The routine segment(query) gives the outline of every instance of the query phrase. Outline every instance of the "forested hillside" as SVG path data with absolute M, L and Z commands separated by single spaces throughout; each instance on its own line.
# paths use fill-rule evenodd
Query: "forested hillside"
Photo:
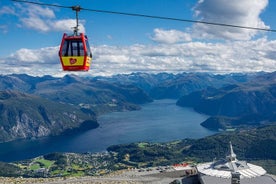
M 200 139 L 195 140 L 193 139 L 184 139 L 184 140 L 166 143 L 135 143 L 123 145 L 116 145 L 108 147 L 108 151 L 116 152 L 118 155 L 118 161 L 132 165 L 139 166 L 149 166 L 168 165 L 185 161 L 208 162 L 215 160 L 213 159 L 225 158 L 229 150 L 229 142 L 232 141 L 234 152 L 236 153 L 238 160 L 259 161 L 267 160 L 269 165 L 270 160 L 275 164 L 276 156 L 276 126 L 274 125 L 247 130 L 243 130 L 232 132 L 226 132 Z M 271 165 L 265 168 L 276 173 L 275 165 L 271 169 Z

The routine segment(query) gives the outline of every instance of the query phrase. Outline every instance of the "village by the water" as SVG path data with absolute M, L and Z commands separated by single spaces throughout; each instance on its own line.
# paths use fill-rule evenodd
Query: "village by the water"
M 275 184 L 276 180 L 275 176 L 267 174 L 266 170 L 260 166 L 249 163 L 246 161 L 241 161 L 237 159 L 237 156 L 234 152 L 231 142 L 229 144 L 229 151 L 225 158 L 221 158 L 212 162 L 195 164 L 193 163 L 179 163 L 167 166 L 148 167 L 136 168 L 130 167 L 126 169 L 116 171 L 112 171 L 105 169 L 101 166 L 111 164 L 107 162 L 101 162 L 101 158 L 109 156 L 107 152 L 103 153 L 94 154 L 94 168 L 89 169 L 93 176 L 77 177 L 78 176 L 63 177 L 60 173 L 57 177 L 23 178 L 16 178 L 8 177 L 10 178 L 0 177 L 0 183 L 6 184 L 11 183 L 44 183 L 53 184 L 66 183 L 70 184 L 77 183 L 81 184 L 98 183 L 151 183 L 166 184 L 170 183 L 191 184 Z M 33 170 L 36 174 L 47 175 L 48 169 L 43 167 L 35 166 L 35 163 L 30 164 L 33 168 L 38 167 Z M 39 161 L 37 159 L 36 165 Z

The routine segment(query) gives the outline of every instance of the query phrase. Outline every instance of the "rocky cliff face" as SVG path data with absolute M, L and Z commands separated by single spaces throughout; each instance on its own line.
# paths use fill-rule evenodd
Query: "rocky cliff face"
M 25 138 L 39 137 L 53 135 L 57 135 L 67 130 L 68 130 L 80 127 L 83 122 L 87 120 L 93 120 L 90 124 L 97 124 L 94 114 L 84 113 L 78 108 L 64 104 L 58 103 L 44 99 L 40 97 L 19 92 L 11 91 L 0 91 L 0 142 L 8 141 L 16 139 Z

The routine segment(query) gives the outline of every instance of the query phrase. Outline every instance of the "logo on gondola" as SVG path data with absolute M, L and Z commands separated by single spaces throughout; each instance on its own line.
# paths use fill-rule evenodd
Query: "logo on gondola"
M 75 64 L 77 61 L 78 60 L 74 58 L 70 58 L 69 61 L 71 65 Z

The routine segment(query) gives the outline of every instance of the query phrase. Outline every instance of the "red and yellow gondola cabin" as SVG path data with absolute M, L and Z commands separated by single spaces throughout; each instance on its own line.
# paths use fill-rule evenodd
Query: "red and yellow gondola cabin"
M 78 34 L 80 35 L 75 35 L 69 36 L 65 33 L 64 33 L 60 47 L 59 54 L 60 60 L 64 71 L 88 71 L 90 67 L 90 65 L 92 61 L 92 54 L 90 50 L 90 46 L 89 45 L 87 36 L 82 33 Z

